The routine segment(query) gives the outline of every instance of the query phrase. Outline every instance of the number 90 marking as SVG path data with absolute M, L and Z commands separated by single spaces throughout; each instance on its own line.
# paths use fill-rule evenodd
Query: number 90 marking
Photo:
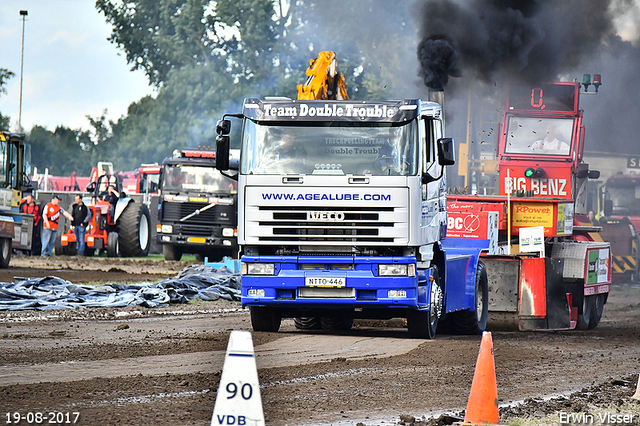
M 240 396 L 245 400 L 249 400 L 252 396 L 253 390 L 251 384 L 245 382 L 240 388 Z M 232 399 L 238 395 L 238 385 L 232 382 L 229 382 L 226 387 L 226 391 L 231 395 L 226 397 L 228 399 Z

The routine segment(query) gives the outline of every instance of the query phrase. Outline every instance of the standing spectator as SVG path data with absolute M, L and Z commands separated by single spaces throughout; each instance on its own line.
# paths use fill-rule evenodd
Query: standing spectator
M 58 226 L 58 222 L 60 217 L 60 213 L 64 214 L 69 220 L 73 220 L 73 216 L 59 206 L 60 199 L 59 196 L 55 195 L 50 202 L 45 205 L 42 215 L 43 221 L 43 227 L 41 236 L 42 246 L 41 257 L 51 256 L 54 246 Z
M 91 218 L 91 212 L 83 202 L 81 194 L 77 194 L 75 197 L 75 202 L 71 207 L 71 216 L 72 214 L 71 228 L 74 232 L 76 237 L 77 251 L 77 255 L 84 255 L 85 245 L 85 240 L 86 228 Z
M 35 201 L 32 194 L 28 194 L 24 203 L 20 207 L 20 213 L 30 214 L 34 216 L 31 247 L 31 254 L 36 256 L 40 255 L 41 249 L 41 234 L 42 218 L 41 214 L 40 207 Z

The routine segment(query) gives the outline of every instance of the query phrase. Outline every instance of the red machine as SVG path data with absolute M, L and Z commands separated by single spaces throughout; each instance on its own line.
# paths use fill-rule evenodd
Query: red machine
M 511 88 L 499 133 L 498 162 L 500 196 L 448 196 L 448 204 L 450 215 L 448 233 L 467 234 L 467 238 L 492 238 L 492 249 L 482 258 L 488 272 L 490 322 L 517 324 L 520 330 L 551 329 L 592 329 L 599 323 L 610 288 L 612 274 L 610 244 L 603 241 L 598 232 L 600 228 L 591 225 L 586 216 L 586 186 L 588 178 L 597 179 L 600 172 L 590 170 L 582 160 L 585 130 L 582 121 L 583 111 L 579 109 L 580 83 L 554 83 L 533 87 Z
M 637 282 L 640 277 L 640 236 L 638 232 L 640 228 L 640 175 L 634 174 L 620 174 L 612 175 L 599 189 L 599 224 L 602 228 L 602 238 L 611 242 L 614 282 Z
M 92 256 L 95 252 L 106 251 L 108 257 L 115 257 L 119 255 L 130 257 L 147 256 L 150 248 L 150 215 L 147 206 L 142 203 L 136 203 L 126 195 L 122 188 L 122 181 L 116 176 L 102 174 L 87 187 L 87 191 L 93 192 L 92 198 L 85 203 L 91 212 L 92 216 L 85 235 L 85 256 Z M 56 247 L 56 254 L 75 254 L 77 249 L 76 237 L 74 231 L 70 230 L 61 235 L 60 247 Z M 105 199 L 109 185 L 113 185 L 120 195 L 116 203 L 112 204 Z

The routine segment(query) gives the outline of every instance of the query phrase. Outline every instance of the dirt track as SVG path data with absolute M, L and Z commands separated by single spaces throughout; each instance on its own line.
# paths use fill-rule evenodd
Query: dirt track
M 0 312 L 0 413 L 45 411 L 80 412 L 78 424 L 181 425 L 209 425 L 224 355 L 230 330 L 250 330 L 249 314 L 233 302 L 213 302 L 149 309 L 137 307 L 50 311 Z M 279 334 L 253 332 L 266 424 L 388 424 L 436 415 L 444 411 L 458 412 L 466 406 L 480 340 L 478 336 L 439 336 L 435 341 L 411 340 L 401 322 L 357 322 L 353 330 L 345 334 L 300 333 L 288 319 Z M 631 401 L 640 370 L 640 286 L 614 286 L 599 328 L 588 332 L 493 332 L 498 393 L 501 403 L 569 394 L 593 386 L 569 398 L 547 402 L 532 400 L 519 408 L 503 408 L 501 419 L 532 417 L 535 421 L 553 412 L 589 411 L 596 402 L 608 402 L 640 412 L 640 404 Z M 175 275 L 187 263 L 175 262 L 61 258 L 41 259 L 13 258 L 11 268 L 0 273 L 0 281 L 11 281 L 14 276 L 35 277 L 53 275 L 76 282 L 130 282 L 155 281 Z M 633 424 L 640 424 L 640 413 Z

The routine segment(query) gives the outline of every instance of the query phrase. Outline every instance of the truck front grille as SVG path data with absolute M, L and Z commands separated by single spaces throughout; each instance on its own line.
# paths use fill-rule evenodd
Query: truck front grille
M 165 202 L 163 204 L 163 220 L 169 222 L 178 222 L 183 218 L 193 213 L 198 209 L 202 209 L 208 205 L 204 203 L 186 202 Z M 208 225 L 212 223 L 221 221 L 220 214 L 221 211 L 227 211 L 227 219 L 235 218 L 235 206 L 217 205 L 193 216 L 181 223 L 187 224 Z
M 301 243 L 308 244 L 373 244 L 377 245 L 398 242 L 402 238 L 406 239 L 406 208 L 386 207 L 324 207 L 312 206 L 306 207 L 294 206 L 261 206 L 250 210 L 259 220 L 252 223 L 253 229 L 259 230 L 258 241 L 263 242 Z

